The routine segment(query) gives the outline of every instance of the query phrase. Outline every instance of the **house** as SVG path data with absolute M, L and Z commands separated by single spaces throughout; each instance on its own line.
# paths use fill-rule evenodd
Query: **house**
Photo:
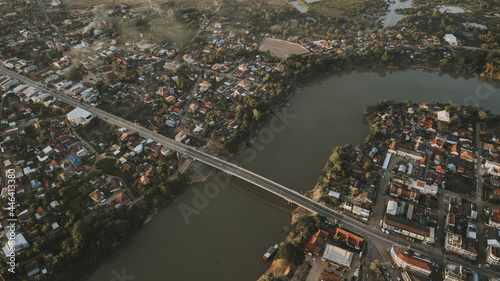
M 343 266 L 349 268 L 351 267 L 351 265 L 354 255 L 352 252 L 343 249 L 329 244 L 327 244 L 324 253 L 322 257 L 322 261 L 336 265 Z
M 79 107 L 78 107 L 73 110 L 67 114 L 67 118 L 70 123 L 74 126 L 85 125 L 89 123 L 93 118 L 94 116 L 89 112 Z
M 106 201 L 104 193 L 102 192 L 98 189 L 95 190 L 95 191 L 90 194 L 91 199 L 95 201 L 97 203 L 102 203 Z
M 124 187 L 124 186 L 121 180 L 117 178 L 112 178 L 110 181 L 113 191 L 120 190 Z
M 460 159 L 461 159 L 465 160 L 469 162 L 473 162 L 474 160 L 474 156 L 472 151 L 464 149 L 461 149 L 460 154 Z
M 119 204 L 120 206 L 124 206 L 132 203 L 132 201 L 128 195 L 126 193 L 122 192 L 116 196 L 115 199 Z
M 182 142 L 187 136 L 185 132 L 179 132 L 175 137 L 175 141 L 180 142 Z
M 15 247 L 11 248 L 10 249 L 9 244 L 6 244 L 2 249 L 3 254 L 7 257 L 12 251 L 16 253 L 18 253 L 26 249 L 30 248 L 30 246 L 29 244 L 23 235 L 24 234 L 18 233 L 17 233 L 14 238 L 14 242 Z
M 305 248 L 304 248 L 306 253 L 311 256 L 316 256 L 320 254 L 321 250 L 329 235 L 329 233 L 323 230 L 318 230 L 314 235 L 310 237 L 310 238 L 306 244 Z
M 24 266 L 25 272 L 26 272 L 28 277 L 31 277 L 39 273 L 40 271 L 38 263 L 36 260 L 35 260 L 28 263 Z
M 484 165 L 483 173 L 486 172 L 491 175 L 494 176 L 499 177 L 500 175 L 500 163 L 494 162 L 489 160 L 488 159 Z
M 68 157 L 68 158 L 74 166 L 78 166 L 82 165 L 82 160 L 81 162 L 80 158 L 73 154 Z
M 48 214 L 49 210 L 46 206 L 41 206 L 36 209 L 35 217 L 38 219 L 39 219 L 43 217 Z
M 60 179 L 65 182 L 69 181 L 73 176 L 73 173 L 69 171 L 66 171 L 59 175 L 59 177 Z

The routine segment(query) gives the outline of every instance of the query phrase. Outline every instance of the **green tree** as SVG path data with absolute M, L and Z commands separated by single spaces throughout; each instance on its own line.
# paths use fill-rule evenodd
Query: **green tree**
M 370 265 L 370 272 L 371 270 L 374 274 L 378 276 L 382 274 L 381 267 L 379 262 L 376 258 Z
M 289 242 L 283 242 L 277 253 L 277 258 L 282 259 L 284 259 L 285 264 L 292 267 L 295 267 L 301 264 L 305 258 L 302 250 L 294 244 Z

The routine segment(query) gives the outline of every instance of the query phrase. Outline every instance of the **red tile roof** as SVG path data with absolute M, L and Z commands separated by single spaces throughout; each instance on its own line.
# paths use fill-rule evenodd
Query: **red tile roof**
M 310 253 L 312 253 L 318 255 L 320 252 L 324 243 L 327 239 L 329 235 L 327 231 L 319 230 L 310 238 L 305 247 L 305 250 Z
M 418 259 L 414 258 L 403 253 L 399 252 L 398 254 L 397 252 L 398 257 L 407 263 L 412 265 L 417 266 L 426 270 L 432 271 L 431 270 L 431 264 L 428 262 Z

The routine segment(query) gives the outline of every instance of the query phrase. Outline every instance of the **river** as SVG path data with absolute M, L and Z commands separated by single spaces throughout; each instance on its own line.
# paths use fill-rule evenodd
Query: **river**
M 175 203 L 163 210 L 135 236 L 94 272 L 88 281 L 154 281 L 158 280 L 181 281 L 207 280 L 212 281 L 255 281 L 270 265 L 262 260 L 262 255 L 269 246 L 282 240 L 286 234 L 282 230 L 290 224 L 292 208 L 282 200 L 238 179 L 227 179 L 224 175 L 220 175 L 204 183 L 194 185 L 177 199 Z M 482 82 L 477 78 L 455 78 L 448 75 L 419 69 L 403 71 L 361 71 L 324 78 L 307 86 L 290 100 L 290 104 L 282 112 L 277 122 L 273 119 L 264 126 L 248 148 L 233 157 L 232 161 L 286 186 L 302 192 L 312 189 L 333 147 L 347 143 L 358 144 L 368 135 L 369 129 L 363 119 L 362 108 L 383 99 L 410 100 L 415 102 L 434 101 L 446 102 L 452 100 L 458 104 L 479 104 L 496 113 L 500 112 L 500 90 Z M 181 209 L 186 207 L 195 209 L 196 214 L 182 215 Z M 208 190 L 209 198 L 200 201 L 200 194 Z

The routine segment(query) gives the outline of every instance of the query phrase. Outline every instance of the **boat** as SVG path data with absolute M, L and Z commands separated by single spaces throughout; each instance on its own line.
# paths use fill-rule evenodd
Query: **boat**
M 263 256 L 264 261 L 267 261 L 273 257 L 276 253 L 280 245 L 278 243 L 273 246 L 269 247 L 266 252 Z

